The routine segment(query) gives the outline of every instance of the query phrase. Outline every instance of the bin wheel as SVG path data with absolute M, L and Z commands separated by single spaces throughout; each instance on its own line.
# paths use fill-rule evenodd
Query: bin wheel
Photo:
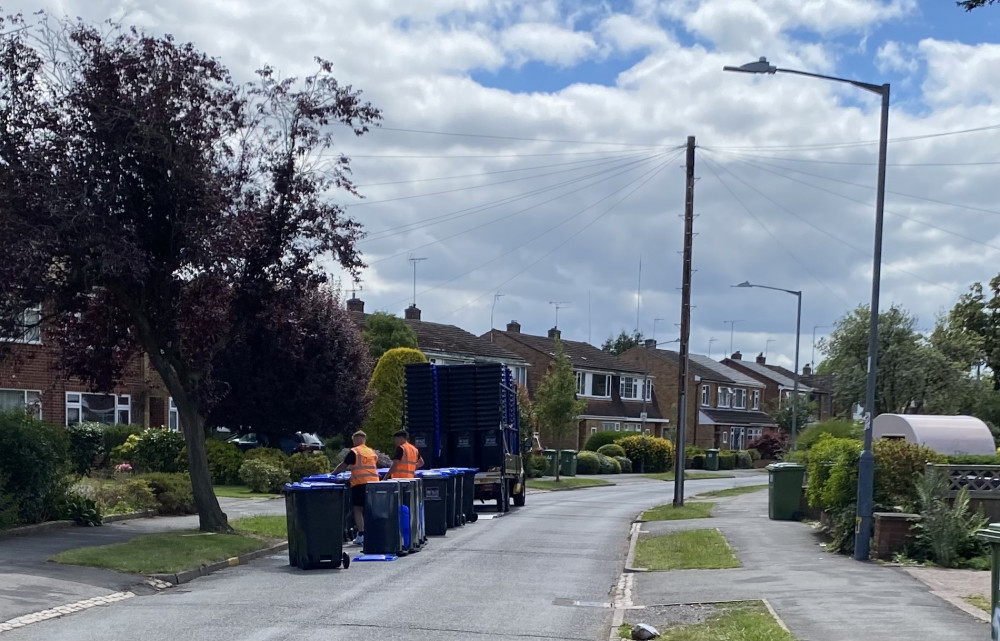
M 473 523 L 477 522 L 479 517 L 477 513 L 473 513 L 469 518 L 469 522 Z
M 341 560 L 343 569 L 348 569 L 350 565 L 350 556 L 345 552 L 346 553 L 342 553 L 342 555 Z

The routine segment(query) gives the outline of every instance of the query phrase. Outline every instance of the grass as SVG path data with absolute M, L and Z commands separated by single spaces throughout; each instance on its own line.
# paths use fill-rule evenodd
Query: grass
M 287 538 L 287 519 L 285 515 L 259 515 L 240 518 L 230 522 L 230 524 L 238 533 L 255 535 L 267 538 L 283 540 Z
M 715 479 L 722 478 L 735 478 L 735 475 L 727 472 L 710 472 L 686 470 L 684 478 L 688 480 Z M 668 472 L 647 474 L 643 476 L 654 480 L 667 481 L 675 481 L 675 475 L 673 471 Z
M 101 567 L 134 574 L 173 573 L 220 561 L 265 547 L 270 543 L 262 538 L 233 534 L 218 534 L 195 531 L 182 531 L 139 536 L 125 543 L 79 548 L 61 552 L 49 560 L 62 564 Z
M 215 485 L 214 489 L 216 497 L 233 498 L 264 498 L 271 499 L 280 497 L 280 494 L 260 493 L 254 493 L 248 487 L 236 485 Z
M 695 529 L 676 532 L 661 536 L 640 539 L 636 545 L 635 566 L 652 570 L 707 569 L 724 569 L 740 567 L 739 561 L 721 533 L 715 529 Z
M 991 600 L 989 596 L 975 595 L 970 595 L 962 597 L 966 602 L 988 613 L 990 612 Z
M 795 641 L 794 637 L 780 626 L 762 602 L 756 601 L 719 605 L 717 613 L 712 615 L 704 623 L 666 628 L 657 628 L 661 633 L 660 639 L 664 641 Z M 624 624 L 619 630 L 619 636 L 630 639 L 630 629 L 626 632 Z
M 700 497 L 713 498 L 722 498 L 736 496 L 760 491 L 767 488 L 769 485 L 753 485 L 751 486 L 743 486 L 704 492 L 696 495 Z
M 611 485 L 607 480 L 570 477 L 562 477 L 558 482 L 553 478 L 552 480 L 530 479 L 526 481 L 526 488 L 542 490 L 560 490 Z
M 662 505 L 647 511 L 641 515 L 641 520 L 646 521 L 659 521 L 680 520 L 702 518 L 706 518 L 710 517 L 714 504 L 709 502 L 689 502 L 680 507 L 676 507 L 671 504 Z

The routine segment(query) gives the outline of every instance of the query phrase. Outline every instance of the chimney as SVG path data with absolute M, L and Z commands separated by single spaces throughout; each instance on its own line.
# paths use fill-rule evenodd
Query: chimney
M 760 365 L 765 365 L 766 363 L 766 358 L 763 353 L 759 353 L 757 357 L 756 358 L 756 363 Z
M 646 349 L 655 349 L 656 345 L 656 340 L 654 339 L 645 339 L 644 344 Z
M 353 312 L 364 313 L 364 301 L 355 297 L 353 297 L 347 301 L 346 305 L 348 312 Z
M 405 320 L 421 320 L 421 310 L 417 308 L 415 304 L 412 305 L 406 308 L 404 314 Z
M 554 339 L 557 338 L 561 338 L 561 333 L 559 329 L 553 326 L 548 332 L 548 338 Z
M 812 372 L 811 367 L 809 363 L 808 363 L 803 366 L 802 371 L 802 375 L 805 376 L 811 376 Z
M 506 327 L 506 331 L 512 333 L 520 333 L 521 325 L 515 320 L 513 320 L 508 323 Z
M 742 355 L 740 351 L 737 351 L 731 355 L 731 359 L 734 360 L 742 360 Z

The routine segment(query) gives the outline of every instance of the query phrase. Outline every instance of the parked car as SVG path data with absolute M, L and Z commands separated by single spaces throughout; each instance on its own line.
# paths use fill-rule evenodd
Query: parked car
M 277 443 L 273 443 L 271 438 L 264 434 L 248 433 L 230 438 L 228 442 L 234 444 L 244 452 L 259 447 L 275 447 L 281 450 L 288 456 L 298 452 L 321 452 L 326 448 L 316 434 L 298 432 L 292 435 L 280 438 Z

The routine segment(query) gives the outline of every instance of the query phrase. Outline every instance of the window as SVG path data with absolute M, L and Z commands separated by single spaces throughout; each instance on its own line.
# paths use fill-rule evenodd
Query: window
M 591 434 L 596 434 L 598 430 L 598 428 L 596 427 L 591 427 L 590 430 L 591 430 Z
M 624 431 L 631 432 L 641 432 L 642 430 L 641 424 L 637 423 L 625 423 L 624 427 Z
M 734 407 L 738 409 L 746 409 L 747 391 L 741 388 L 734 389 L 735 394 L 734 399 Z
M 635 378 L 622 376 L 620 384 L 620 395 L 623 400 L 639 399 L 639 381 Z
M 731 449 L 739 450 L 743 449 L 744 435 L 744 428 L 736 427 L 732 427 L 731 430 L 730 441 Z
M 606 398 L 611 396 L 610 376 L 606 374 L 594 374 L 590 375 L 592 383 L 591 388 L 591 395 L 595 397 L 602 397 Z
M 731 406 L 731 402 L 732 390 L 727 387 L 723 387 L 719 386 L 718 389 L 718 398 L 717 407 L 722 408 L 728 408 Z
M 701 392 L 701 402 L 702 406 L 711 407 L 711 387 L 708 385 L 702 385 Z
M 586 384 L 586 374 L 583 372 L 576 372 L 576 391 L 577 395 L 583 396 L 587 395 Z
M 751 394 L 751 409 L 756 410 L 760 410 L 760 390 L 753 390 Z
M 509 368 L 511 371 L 513 380 L 518 384 L 523 386 L 526 385 L 527 372 L 526 368 L 518 366 L 510 366 Z
M 131 423 L 130 395 L 98 394 L 66 392 L 66 425 L 84 422 L 97 422 L 110 425 Z
M 643 394 L 644 400 L 648 401 L 652 401 L 652 380 L 647 378 L 643 383 Z
M 36 418 L 41 419 L 41 392 L 34 390 L 24 390 L 2 389 L 0 392 L 0 411 L 26 411 Z
M 41 310 L 40 306 L 34 306 L 27 309 L 21 314 L 21 318 L 19 323 L 20 329 L 16 330 L 14 335 L 3 338 L 12 342 L 41 344 L 41 329 L 40 325 L 41 317 Z
M 620 431 L 620 423 L 614 422 L 601 422 L 601 429 L 604 431 Z
M 180 431 L 179 412 L 172 397 L 169 399 L 168 422 L 168 426 L 171 431 Z
M 746 438 L 748 444 L 762 436 L 762 428 L 746 428 Z

